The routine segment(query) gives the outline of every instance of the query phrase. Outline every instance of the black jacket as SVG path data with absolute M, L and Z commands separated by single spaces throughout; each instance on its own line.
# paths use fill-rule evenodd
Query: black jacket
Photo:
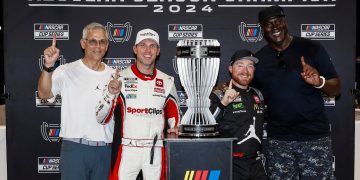
M 264 121 L 265 107 L 263 97 L 259 90 L 251 87 L 245 90 L 240 88 L 234 87 L 235 90 L 241 94 L 231 103 L 227 106 L 221 105 L 221 100 L 224 94 L 221 90 L 217 90 L 211 93 L 210 97 L 211 103 L 210 110 L 213 114 L 219 126 L 218 128 L 220 133 L 220 136 L 225 137 L 235 137 L 239 139 L 234 142 L 233 149 L 234 154 L 242 154 L 243 157 L 257 155 L 257 151 L 261 151 L 261 145 L 263 134 L 263 125 Z

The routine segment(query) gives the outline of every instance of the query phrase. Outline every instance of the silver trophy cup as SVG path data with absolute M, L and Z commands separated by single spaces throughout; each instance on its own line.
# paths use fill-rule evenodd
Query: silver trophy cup
M 181 120 L 179 128 L 180 128 L 179 136 L 202 137 L 217 136 L 218 134 L 216 121 L 209 109 L 210 103 L 209 97 L 213 87 L 215 85 L 218 74 L 220 62 L 220 45 L 218 41 L 214 39 L 185 39 L 179 41 L 177 45 L 177 57 L 176 59 L 178 71 L 181 83 L 187 94 L 188 98 L 186 102 L 188 108 Z

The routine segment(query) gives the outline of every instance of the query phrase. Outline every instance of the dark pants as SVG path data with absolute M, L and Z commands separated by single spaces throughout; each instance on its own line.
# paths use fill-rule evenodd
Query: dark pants
M 336 179 L 333 175 L 332 165 L 333 159 L 331 141 L 330 137 L 326 137 L 315 140 L 309 141 L 281 141 L 273 139 L 268 138 L 266 141 L 265 155 L 267 159 L 268 170 L 269 179 L 274 180 L 321 180 Z
M 233 158 L 233 180 L 267 180 L 267 177 L 264 166 L 261 159 L 260 158 L 256 159 L 256 157 L 247 159 L 238 158 L 234 157 L 236 158 Z
M 111 146 L 90 146 L 68 141 L 62 141 L 61 150 L 60 166 L 61 178 L 63 180 L 107 180 L 109 174 L 110 168 L 111 150 Z

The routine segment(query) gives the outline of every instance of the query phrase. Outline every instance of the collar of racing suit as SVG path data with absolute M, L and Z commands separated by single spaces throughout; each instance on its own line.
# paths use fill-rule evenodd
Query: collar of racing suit
M 131 67 L 131 69 L 136 76 L 141 79 L 145 81 L 149 80 L 153 80 L 156 76 L 157 75 L 157 71 L 155 67 L 154 70 L 154 71 L 152 75 L 146 75 L 140 72 L 136 66 L 136 64 L 133 64 Z

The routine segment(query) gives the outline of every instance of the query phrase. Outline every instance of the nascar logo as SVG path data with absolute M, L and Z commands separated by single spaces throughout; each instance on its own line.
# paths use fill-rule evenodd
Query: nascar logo
M 219 180 L 220 174 L 221 171 L 219 170 L 195 170 L 197 171 L 191 170 L 187 170 L 185 174 L 184 180 Z
M 112 24 L 111 22 L 107 22 L 106 29 L 109 37 L 109 41 L 116 43 L 121 42 L 119 43 L 124 43 L 124 42 L 129 40 L 131 36 L 132 31 L 132 27 L 129 22 L 127 22 L 124 24 Z
M 60 173 L 59 166 L 60 162 L 60 158 L 58 157 L 38 157 L 38 173 Z
M 50 142 L 59 142 L 60 138 L 59 136 L 60 132 L 60 124 L 49 124 L 45 122 L 43 122 L 43 124 L 41 126 L 41 133 L 44 140 Z
M 239 33 L 242 40 L 246 42 L 257 42 L 262 40 L 263 36 L 262 29 L 261 30 L 260 24 L 247 24 L 243 22 L 241 22 L 241 23 L 239 26 Z
M 123 70 L 135 63 L 135 58 L 105 58 L 104 57 L 103 62 L 106 64 L 111 67 L 115 69 Z
M 168 27 L 168 40 L 171 41 L 177 41 L 182 39 L 186 39 L 203 38 L 203 28 L 202 24 L 169 24 Z
M 302 24 L 301 27 L 301 37 L 316 40 L 335 40 L 335 24 Z
M 67 24 L 55 24 L 39 23 L 35 23 L 34 26 L 34 40 L 52 40 L 53 36 L 53 34 L 55 34 L 57 40 L 69 40 L 69 25 Z

